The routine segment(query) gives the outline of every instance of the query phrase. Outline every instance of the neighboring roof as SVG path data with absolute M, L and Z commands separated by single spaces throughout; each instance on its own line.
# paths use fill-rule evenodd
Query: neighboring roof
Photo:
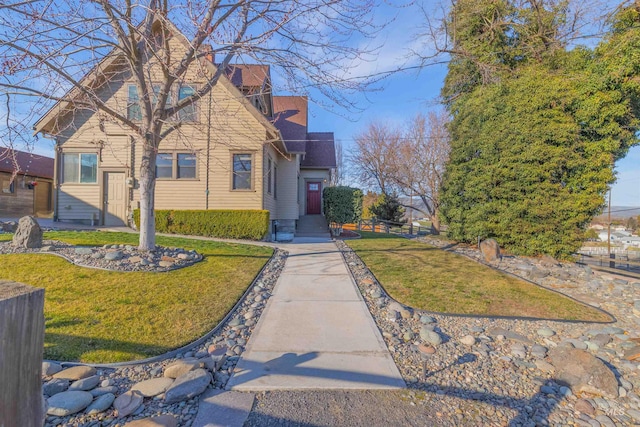
M 336 168 L 336 160 L 334 138 L 333 132 L 310 132 L 307 136 L 308 138 L 306 144 L 306 153 L 301 162 L 301 167 L 310 168 Z
M 307 98 L 303 96 L 273 96 L 273 116 L 272 121 L 274 125 L 280 132 L 287 148 L 287 151 L 291 153 L 304 153 L 307 136 Z
M 0 171 L 5 172 L 13 173 L 15 168 L 14 158 L 18 166 L 18 172 L 19 174 L 52 179 L 54 174 L 54 159 L 44 156 L 16 150 L 11 150 L 7 148 L 0 148 Z
M 231 64 L 226 68 L 225 72 L 230 81 L 237 87 L 262 87 L 269 74 L 269 65 L 251 64 Z

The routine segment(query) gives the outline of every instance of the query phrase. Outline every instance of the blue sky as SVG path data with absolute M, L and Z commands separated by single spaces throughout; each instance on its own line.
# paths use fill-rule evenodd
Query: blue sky
M 426 67 L 419 72 L 415 71 L 394 74 L 388 77 L 377 85 L 377 90 L 364 94 L 353 95 L 362 112 L 340 111 L 328 111 L 311 102 L 309 114 L 309 131 L 334 131 L 336 139 L 342 140 L 345 152 L 351 150 L 354 135 L 363 131 L 370 122 L 383 120 L 393 124 L 400 124 L 418 112 L 425 112 L 437 106 L 437 98 L 446 73 L 446 65 Z M 410 66 L 416 64 L 416 57 L 411 55 L 410 49 L 421 49 L 416 34 L 421 32 L 424 19 L 421 11 L 415 6 L 398 6 L 401 2 L 396 1 L 391 5 L 387 4 L 376 10 L 376 22 L 390 22 L 375 40 L 369 42 L 370 46 L 382 46 L 377 58 L 359 64 L 351 71 L 352 75 L 364 75 L 392 70 L 401 65 Z M 640 206 L 640 145 L 632 148 L 626 158 L 617 163 L 618 180 L 612 190 L 612 205 L 621 206 Z M 53 156 L 53 145 L 50 140 L 40 139 L 34 148 L 37 153 Z M 273 76 L 277 92 L 278 76 Z
M 393 74 L 380 84 L 380 90 L 358 97 L 360 105 L 364 110 L 361 114 L 347 113 L 337 114 L 326 111 L 315 105 L 310 106 L 309 126 L 311 131 L 334 131 L 336 139 L 343 141 L 345 153 L 352 148 L 354 135 L 364 131 L 368 123 L 380 120 L 399 125 L 405 120 L 419 112 L 425 112 L 437 107 L 437 99 L 446 74 L 446 64 L 424 68 L 419 73 L 415 71 Z M 419 33 L 424 18 L 415 7 L 400 8 L 387 6 L 378 10 L 378 19 L 394 18 L 393 22 L 383 31 L 379 38 L 384 44 L 376 63 L 365 63 L 360 71 L 364 75 L 367 71 L 380 72 L 390 70 L 399 64 L 414 65 L 416 60 L 408 59 L 410 46 L 417 47 L 415 35 Z M 616 168 L 618 179 L 612 188 L 612 206 L 640 206 L 640 145 L 631 149 L 626 157 L 616 163 Z

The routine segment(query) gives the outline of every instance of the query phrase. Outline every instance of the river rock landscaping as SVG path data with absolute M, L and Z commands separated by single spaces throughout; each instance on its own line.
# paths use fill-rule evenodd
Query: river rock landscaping
M 402 305 L 390 298 L 358 256 L 344 242 L 338 241 L 339 246 L 395 361 L 410 389 L 406 396 L 412 404 L 430 406 L 445 397 L 459 402 L 447 406 L 437 405 L 439 425 L 582 426 L 627 426 L 640 424 L 640 302 L 634 301 L 640 289 L 640 282 L 593 271 L 589 268 L 570 263 L 561 263 L 549 258 L 502 257 L 492 261 L 490 265 L 605 310 L 617 318 L 617 322 L 606 324 L 446 315 L 416 310 Z M 480 250 L 436 239 L 423 238 L 425 242 L 485 262 Z M 428 347 L 436 350 L 431 355 Z
M 276 250 L 273 256 L 256 279 L 237 307 L 205 342 L 169 358 L 156 357 L 151 362 L 134 365 L 95 367 L 83 365 L 67 367 L 55 362 L 47 361 L 43 362 L 43 392 L 48 410 L 45 426 L 132 426 L 136 425 L 191 426 L 198 410 L 198 396 L 209 388 L 223 389 L 241 355 L 285 263 L 286 251 Z M 145 424 L 141 421 L 153 419 L 156 424 Z M 118 247 L 104 250 L 128 250 Z
M 60 256 L 79 266 L 108 270 L 123 271 L 131 271 L 162 272 L 190 266 L 202 260 L 203 256 L 194 250 L 189 251 L 180 248 L 156 246 L 154 251 L 139 251 L 134 245 L 110 244 L 97 247 L 77 246 L 55 240 L 44 240 L 41 247 L 34 248 L 18 247 L 11 242 L 0 242 L 0 254 L 31 253 L 45 253 Z

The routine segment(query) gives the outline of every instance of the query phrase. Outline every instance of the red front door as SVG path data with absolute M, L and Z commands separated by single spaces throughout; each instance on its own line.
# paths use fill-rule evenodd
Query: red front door
M 317 214 L 321 214 L 321 182 L 307 182 L 307 214 L 310 215 Z

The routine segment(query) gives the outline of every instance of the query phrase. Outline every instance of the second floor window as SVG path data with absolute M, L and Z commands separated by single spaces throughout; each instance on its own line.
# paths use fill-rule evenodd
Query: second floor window
M 183 108 L 183 109 L 178 112 L 178 118 L 182 121 L 188 121 L 192 122 L 197 121 L 197 113 L 195 103 L 193 103 Z M 194 95 L 196 93 L 196 89 L 192 87 L 188 86 L 180 86 L 178 93 L 178 102 L 184 99 Z
M 142 114 L 139 101 L 137 86 L 135 85 L 128 85 L 128 90 L 127 113 L 127 119 L 132 120 L 142 120 Z

